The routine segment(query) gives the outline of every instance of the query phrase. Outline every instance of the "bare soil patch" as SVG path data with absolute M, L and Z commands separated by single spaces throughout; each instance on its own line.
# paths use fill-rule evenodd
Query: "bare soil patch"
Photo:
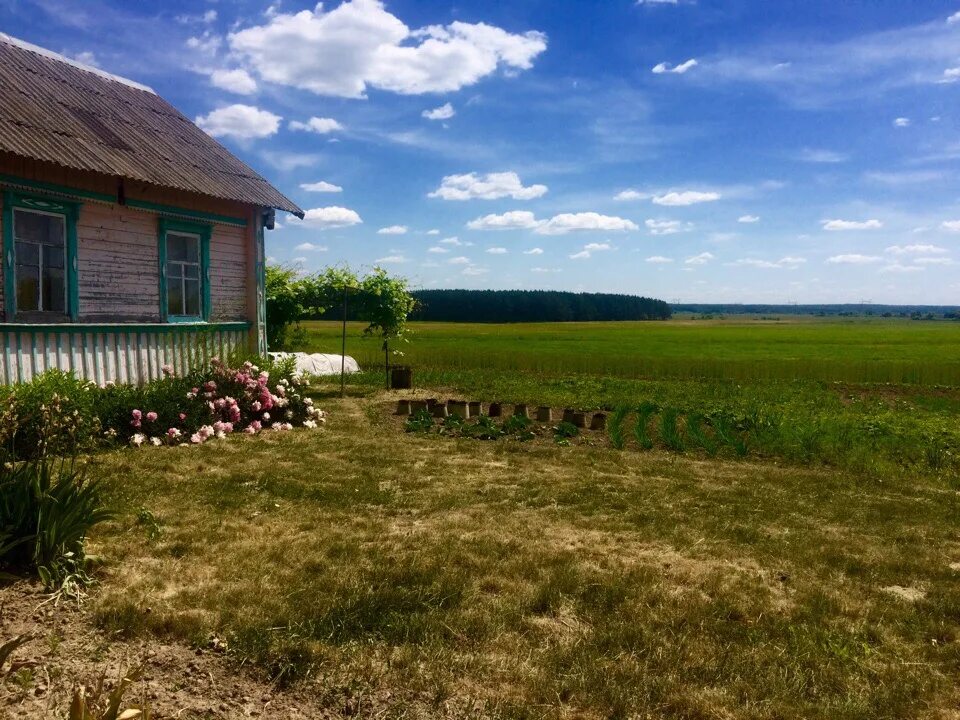
M 191 648 L 185 644 L 157 638 L 127 640 L 112 638 L 94 628 L 86 608 L 71 602 L 51 603 L 38 585 L 23 581 L 0 588 L 0 643 L 25 633 L 33 638 L 14 652 L 8 663 L 0 670 L 0 718 L 67 718 L 72 695 L 80 685 L 93 690 L 102 675 L 108 688 L 114 687 L 123 674 L 143 665 L 143 677 L 127 691 L 123 707 L 147 705 L 155 718 L 320 718 L 330 716 L 305 693 L 282 691 L 237 669 L 224 657 L 222 641 L 212 636 L 207 648 Z

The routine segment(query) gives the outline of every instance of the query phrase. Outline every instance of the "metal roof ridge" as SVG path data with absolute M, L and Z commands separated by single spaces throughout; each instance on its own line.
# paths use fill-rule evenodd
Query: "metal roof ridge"
M 93 74 L 105 79 L 123 84 L 130 87 L 156 95 L 158 94 L 150 87 L 130 79 L 101 70 L 37 45 L 2 32 L 0 32 L 0 41 L 56 61 L 64 63 L 83 71 Z

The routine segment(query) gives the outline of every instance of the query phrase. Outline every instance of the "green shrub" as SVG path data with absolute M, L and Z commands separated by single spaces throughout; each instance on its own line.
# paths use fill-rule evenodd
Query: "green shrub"
M 61 587 L 72 577 L 83 576 L 85 537 L 95 525 L 110 518 L 110 513 L 103 505 L 103 494 L 99 483 L 86 478 L 83 472 L 67 461 L 43 458 L 33 461 L 15 464 L 9 463 L 0 466 L 0 568 L 15 571 L 36 571 L 46 586 L 52 590 Z
M 434 420 L 428 410 L 420 410 L 409 417 L 405 423 L 405 430 L 408 432 L 430 432 L 434 426 Z
M 462 429 L 462 434 L 466 437 L 482 440 L 493 440 L 503 436 L 503 429 L 491 418 L 487 416 L 481 416 L 474 425 L 465 425 Z
M 577 426 L 572 423 L 566 421 L 562 421 L 554 426 L 552 430 L 554 437 L 560 439 L 567 439 L 575 437 L 580 434 Z
M 7 461 L 33 459 L 49 454 L 69 456 L 95 448 L 103 440 L 102 427 L 97 415 L 99 389 L 94 384 L 78 379 L 71 373 L 52 370 L 41 374 L 28 383 L 12 386 L 0 413 L 0 459 Z

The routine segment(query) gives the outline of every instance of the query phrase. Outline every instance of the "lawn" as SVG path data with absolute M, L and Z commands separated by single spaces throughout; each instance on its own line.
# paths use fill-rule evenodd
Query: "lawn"
M 313 396 L 331 415 L 323 429 L 234 437 L 195 447 L 122 449 L 91 456 L 88 471 L 106 481 L 117 518 L 96 531 L 90 550 L 105 560 L 86 608 L 107 643 L 127 638 L 198 648 L 225 647 L 230 672 L 271 682 L 311 701 L 310 712 L 384 717 L 845 719 L 956 718 L 960 703 L 960 383 L 954 382 L 960 327 L 954 324 L 880 320 L 856 323 L 804 319 L 791 322 L 737 321 L 511 326 L 419 325 L 405 357 L 415 368 L 416 395 L 607 411 L 612 428 L 557 443 L 548 424 L 532 439 L 473 440 L 444 431 L 408 432 L 393 410 L 401 392 L 384 390 L 378 343 L 351 336 L 349 350 L 374 369 L 350 378 L 343 400 L 336 381 L 314 385 Z M 337 351 L 336 325 L 306 324 L 311 350 Z M 888 373 L 916 382 L 870 382 Z
M 955 680 L 960 672 L 960 549 L 955 527 L 960 507 L 956 487 L 934 476 L 870 479 L 830 470 L 611 449 L 603 434 L 589 434 L 564 447 L 545 440 L 485 442 L 405 433 L 377 394 L 324 401 L 332 416 L 323 432 L 280 433 L 192 448 L 124 450 L 93 457 L 91 469 L 114 486 L 121 519 L 97 536 L 95 545 L 109 560 L 94 612 L 103 629 L 117 636 L 151 633 L 204 645 L 211 632 L 227 640 L 232 658 L 280 681 L 306 687 L 333 711 L 349 706 L 385 716 L 777 718 L 854 718 L 953 717 L 960 699 Z

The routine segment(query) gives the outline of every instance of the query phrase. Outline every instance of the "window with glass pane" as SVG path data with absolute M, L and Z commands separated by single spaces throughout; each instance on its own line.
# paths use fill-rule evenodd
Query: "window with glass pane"
M 17 208 L 14 212 L 15 270 L 16 307 L 19 312 L 41 312 L 66 313 L 65 246 L 66 222 L 64 216 L 27 210 Z
M 166 236 L 167 250 L 167 312 L 169 316 L 182 316 L 199 317 L 201 313 L 201 277 L 200 236 L 169 231 Z

